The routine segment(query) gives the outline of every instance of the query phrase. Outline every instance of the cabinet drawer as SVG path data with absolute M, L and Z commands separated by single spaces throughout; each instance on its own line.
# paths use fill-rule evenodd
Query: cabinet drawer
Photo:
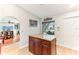
M 51 46 L 51 42 L 50 41 L 42 40 L 42 44 L 46 45 Z

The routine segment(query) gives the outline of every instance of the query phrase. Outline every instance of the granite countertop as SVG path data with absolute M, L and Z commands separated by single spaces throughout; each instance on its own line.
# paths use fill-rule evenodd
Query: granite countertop
M 55 35 L 48 35 L 38 34 L 34 34 L 36 35 L 31 35 L 29 36 L 35 37 L 46 40 L 51 41 L 54 39 L 55 39 Z

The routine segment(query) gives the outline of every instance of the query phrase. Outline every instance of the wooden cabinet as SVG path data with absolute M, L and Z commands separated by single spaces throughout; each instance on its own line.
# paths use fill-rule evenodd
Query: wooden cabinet
M 52 53 L 51 50 L 51 42 L 50 41 L 42 40 L 42 54 L 45 55 L 50 55 Z
M 35 46 L 34 41 L 32 37 L 29 37 L 29 44 L 30 42 L 29 47 L 29 52 L 30 50 L 33 54 L 34 52 L 34 44 Z
M 41 40 L 39 39 L 40 40 L 36 39 L 34 40 L 35 46 L 35 54 L 40 55 L 41 53 Z
M 49 55 L 53 54 L 54 56 L 56 53 L 56 39 L 53 39 L 53 41 L 48 41 L 40 38 L 29 36 L 29 51 L 33 53 L 33 54 L 40 55 Z
M 38 41 L 38 39 L 33 37 L 29 37 L 29 51 L 30 51 L 34 54 L 40 55 L 41 53 L 41 40 L 39 39 Z
M 56 39 L 54 39 L 51 43 L 51 47 L 52 55 L 56 55 L 57 53 L 56 49 L 57 51 L 56 46 Z

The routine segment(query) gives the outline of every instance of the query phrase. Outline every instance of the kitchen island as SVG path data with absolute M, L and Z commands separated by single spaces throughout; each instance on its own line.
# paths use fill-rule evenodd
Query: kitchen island
M 56 55 L 56 39 L 54 35 L 45 35 L 41 34 L 38 34 L 34 35 L 30 35 L 29 38 L 29 51 L 36 55 Z

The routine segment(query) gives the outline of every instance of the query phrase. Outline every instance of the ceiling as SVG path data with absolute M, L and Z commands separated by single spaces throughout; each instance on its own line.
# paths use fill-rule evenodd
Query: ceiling
M 78 10 L 79 9 L 79 5 L 75 5 L 65 4 L 21 4 L 17 5 L 19 6 L 27 11 L 28 11 L 33 14 L 41 18 L 44 17 L 54 17 L 52 16 L 56 15 L 68 12 Z

